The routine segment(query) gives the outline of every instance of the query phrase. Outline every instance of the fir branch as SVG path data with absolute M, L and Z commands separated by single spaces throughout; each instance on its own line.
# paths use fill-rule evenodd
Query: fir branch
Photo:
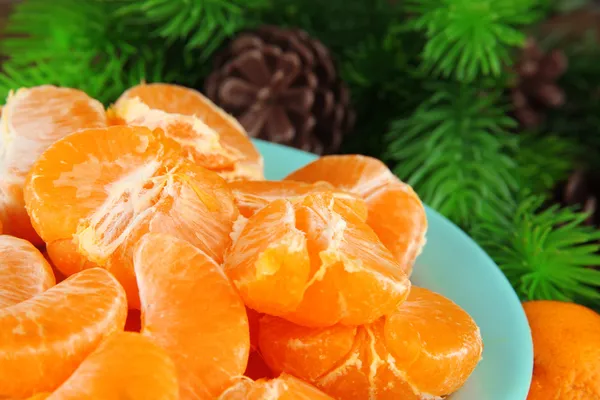
M 180 41 L 187 42 L 187 49 L 201 48 L 200 59 L 207 59 L 221 44 L 224 40 L 239 31 L 252 25 L 256 22 L 251 16 L 259 10 L 269 4 L 269 0 L 197 0 L 193 1 L 159 0 L 125 0 L 125 4 L 117 9 L 117 15 L 128 17 L 132 21 L 144 26 L 150 26 L 152 30 L 151 34 L 164 39 L 169 43 Z
M 501 212 L 491 205 L 502 204 L 509 199 L 516 184 L 514 177 L 514 161 L 504 152 L 517 144 L 507 130 L 516 124 L 506 116 L 504 108 L 498 104 L 500 95 L 493 92 L 483 94 L 472 88 L 460 85 L 435 86 L 436 93 L 418 108 L 411 117 L 395 122 L 388 136 L 390 143 L 387 158 L 396 164 L 394 171 L 399 177 L 412 185 L 426 203 L 464 228 L 470 228 L 479 214 Z
M 574 165 L 584 152 L 580 144 L 568 138 L 555 134 L 544 132 L 521 132 L 518 136 L 518 151 L 515 155 L 515 160 L 518 166 L 518 178 L 520 186 L 528 189 L 531 193 L 540 194 L 547 194 L 555 187 L 557 183 L 566 179 L 573 170 Z
M 458 81 L 469 82 L 480 76 L 500 76 L 504 67 L 512 64 L 511 47 L 524 45 L 525 35 L 517 28 L 531 23 L 539 17 L 537 6 L 538 0 L 408 0 L 406 6 L 409 12 L 416 14 L 415 20 L 410 24 L 411 28 L 424 32 L 428 39 L 422 54 L 424 68 L 434 74 L 449 77 L 453 75 Z
M 136 50 L 135 46 L 127 42 L 125 38 L 132 35 L 124 35 L 123 28 L 111 13 L 112 5 L 99 0 L 93 0 L 82 2 L 78 0 L 57 0 L 50 2 L 43 0 L 29 0 L 16 4 L 13 12 L 10 16 L 5 32 L 8 37 L 1 44 L 2 53 L 8 56 L 14 65 L 26 65 L 45 62 L 50 60 L 91 59 L 102 51 L 116 46 L 130 54 Z
M 0 77 L 0 96 L 4 98 L 10 90 L 44 84 L 52 84 L 80 89 L 106 104 L 116 99 L 124 90 L 142 81 L 174 81 L 184 84 L 193 84 L 198 79 L 193 69 L 199 69 L 175 60 L 182 60 L 181 49 L 176 46 L 166 47 L 161 44 L 162 51 L 156 51 L 158 44 L 148 40 L 144 32 L 127 30 L 128 22 L 115 16 L 114 9 L 120 4 L 120 0 L 109 2 L 94 0 L 82 2 L 78 0 L 58 0 L 51 2 L 44 0 L 29 0 L 17 5 L 9 20 L 7 31 L 9 37 L 2 42 L 2 52 L 10 58 L 2 66 Z
M 421 89 L 426 77 L 418 71 L 418 47 L 421 41 L 414 33 L 401 32 L 392 25 L 386 33 L 380 36 L 372 32 L 360 42 L 346 50 L 340 64 L 340 74 L 350 89 L 352 102 L 357 114 L 357 120 L 354 132 L 345 139 L 344 151 L 350 153 L 360 153 L 380 157 L 386 146 L 383 135 L 373 133 L 388 132 L 391 121 L 410 115 L 429 94 Z
M 127 89 L 143 81 L 149 82 L 180 81 L 182 74 L 173 69 L 167 72 L 166 65 L 166 59 L 152 49 L 141 47 L 137 58 L 118 57 L 118 49 L 108 49 L 107 57 L 100 62 L 96 56 L 91 57 L 78 56 L 63 60 L 52 60 L 32 64 L 24 68 L 11 62 L 3 64 L 3 71 L 0 75 L 0 98 L 6 98 L 10 90 L 15 90 L 22 87 L 31 87 L 46 84 L 52 84 L 64 87 L 76 88 L 84 91 L 90 96 L 97 99 L 105 104 L 109 104 Z M 184 84 L 189 82 L 179 82 Z
M 568 208 L 561 208 L 557 205 L 548 206 L 545 196 L 538 193 L 549 192 L 555 184 L 569 173 L 575 160 L 583 150 L 575 143 L 556 135 L 529 132 L 518 135 L 519 143 L 512 155 L 518 165 L 514 172 L 518 186 L 504 204 L 494 206 L 494 212 L 480 214 L 478 222 L 471 227 L 469 233 L 488 253 L 496 262 L 505 274 L 522 300 L 550 300 L 575 301 L 595 307 L 600 306 L 600 271 L 592 268 L 600 265 L 599 245 L 600 231 L 585 224 L 587 214 Z
M 417 104 L 425 99 L 419 100 L 414 88 L 426 78 L 417 69 L 419 62 L 415 56 L 418 52 L 418 47 L 422 41 L 416 35 L 400 31 L 392 26 L 383 36 L 369 34 L 360 42 L 346 50 L 340 67 L 342 76 L 345 82 L 352 88 L 353 100 L 358 104 L 372 101 L 371 92 L 375 92 L 378 97 L 394 96 Z
M 304 0 L 300 1 L 280 0 L 271 0 L 271 6 L 263 11 L 261 17 L 264 22 L 284 26 L 303 29 L 324 43 L 340 61 L 352 52 L 354 48 L 362 46 L 363 42 L 374 38 L 378 41 L 387 35 L 390 29 L 398 29 L 404 22 L 401 13 L 401 9 L 395 1 L 383 0 L 354 1 L 342 0 Z
M 600 231 L 584 224 L 587 214 L 556 205 L 543 209 L 544 198 L 521 193 L 517 202 L 512 202 L 504 218 L 482 219 L 470 233 L 497 263 L 511 283 L 522 300 L 550 300 L 573 301 L 595 306 L 600 305 L 600 270 L 589 268 L 600 266 L 599 244 Z

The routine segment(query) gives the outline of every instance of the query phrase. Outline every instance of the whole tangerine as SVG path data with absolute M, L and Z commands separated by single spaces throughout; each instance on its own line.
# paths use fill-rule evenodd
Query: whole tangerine
M 600 400 L 600 314 L 578 304 L 555 301 L 531 301 L 523 304 L 531 329 L 534 349 L 534 370 L 528 400 Z

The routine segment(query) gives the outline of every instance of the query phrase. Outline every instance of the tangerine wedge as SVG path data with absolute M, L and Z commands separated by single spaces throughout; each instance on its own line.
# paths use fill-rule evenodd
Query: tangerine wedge
M 198 118 L 194 116 L 168 113 L 157 109 L 151 109 L 138 98 L 121 100 L 117 111 L 126 124 L 147 127 L 152 130 L 159 128 L 163 130 L 166 136 L 178 142 L 183 150 L 184 156 L 192 162 L 216 172 L 223 171 L 227 174 L 233 170 L 235 163 L 243 156 L 233 149 L 228 149 L 222 145 L 218 134 Z
M 140 308 L 132 262 L 134 244 L 147 232 L 164 232 L 186 239 L 220 263 L 230 242 L 229 235 L 238 212 L 226 182 L 216 174 L 181 158 L 181 146 L 162 134 L 161 130 L 153 131 L 143 127 L 117 126 L 111 128 L 79 131 L 53 144 L 36 162 L 27 181 L 25 199 L 35 229 L 48 244 L 48 252 L 55 266 L 66 275 L 95 266 L 101 266 L 112 272 L 123 285 L 127 293 L 131 308 Z
M 263 179 L 263 159 L 248 137 L 243 127 L 233 118 L 200 93 L 195 90 L 172 84 L 157 83 L 147 84 L 143 83 L 128 90 L 122 94 L 115 104 L 114 108 L 116 116 L 120 117 L 120 110 L 126 100 L 137 98 L 152 109 L 162 110 L 168 113 L 180 114 L 197 117 L 219 135 L 221 144 L 226 148 L 235 150 L 240 157 L 231 171 L 224 171 L 220 174 L 229 180 L 244 179 L 252 179 L 256 180 Z
M 224 268 L 239 290 L 242 297 L 247 305 L 258 312 L 281 316 L 301 325 L 312 326 L 330 326 L 338 323 L 353 325 L 371 322 L 396 308 L 408 295 L 410 282 L 390 252 L 384 247 L 375 234 L 346 203 L 338 201 L 332 193 L 318 193 L 305 196 L 301 201 L 294 203 L 282 199 L 273 201 L 239 226 L 234 235 L 236 239 L 226 257 Z
M 0 309 L 17 304 L 45 291 L 55 285 L 55 278 L 51 267 L 41 252 L 28 241 L 7 235 L 0 235 Z
M 350 193 L 336 190 L 334 186 L 326 182 L 307 183 L 292 181 L 236 181 L 229 184 L 234 196 L 234 200 L 241 214 L 247 218 L 251 216 L 257 211 L 277 199 L 287 199 L 293 202 L 297 202 L 305 196 L 312 193 L 325 192 L 332 192 L 339 202 L 345 203 L 357 213 L 361 219 L 366 220 L 368 211 L 365 202 L 359 197 Z
M 134 262 L 140 293 L 142 308 L 142 334 L 151 338 L 168 352 L 176 365 L 182 399 L 214 399 L 228 387 L 232 378 L 243 374 L 247 364 L 250 345 L 248 321 L 244 304 L 220 267 L 205 253 L 184 241 L 168 235 L 148 234 L 142 238 L 136 249 Z
M 335 155 L 322 157 L 289 175 L 284 179 L 312 183 L 325 180 L 340 189 L 361 196 L 365 200 L 368 207 L 368 223 L 383 243 L 395 256 L 406 273 L 411 274 L 413 262 L 420 253 L 425 243 L 425 235 L 427 228 L 427 221 L 424 207 L 418 196 L 410 186 L 401 181 L 380 161 L 374 158 L 360 155 Z
M 127 309 L 125 292 L 116 279 L 104 269 L 94 268 L 79 273 L 36 296 L 12 306 L 0 309 L 0 398 L 23 398 L 37 393 L 53 391 L 69 377 L 88 354 L 93 351 L 102 340 L 113 332 L 123 330 Z
M 50 400 L 121 399 L 150 399 L 173 400 L 179 399 L 179 388 L 174 364 L 164 350 L 147 338 L 137 333 L 125 332 L 119 332 L 111 335 L 105 340 L 85 359 L 71 376 L 53 393 L 46 398 Z
M 105 113 L 102 104 L 78 90 L 45 85 L 27 89 L 22 89 L 10 94 L 3 109 L 0 124 L 0 221 L 4 226 L 4 233 L 26 239 L 37 245 L 44 244 L 32 227 L 27 214 L 23 197 L 23 187 L 27 174 L 35 161 L 47 147 L 57 140 L 75 131 L 86 128 L 97 128 L 106 127 L 107 123 Z
M 240 379 L 224 392 L 221 395 L 217 400 L 334 400 L 332 398 L 311 385 L 299 379 L 284 373 L 277 378 L 270 380 L 261 379 L 256 381 L 242 378 Z
M 454 303 L 440 295 L 423 288 L 413 287 L 407 300 L 392 313 L 368 325 L 356 326 L 338 326 L 318 329 L 298 326 L 280 318 L 265 316 L 260 319 L 259 345 L 266 362 L 276 372 L 284 371 L 313 383 L 326 393 L 340 400 L 352 399 L 405 400 L 438 398 L 452 393 L 462 386 L 481 358 L 482 342 L 479 329 L 470 316 Z

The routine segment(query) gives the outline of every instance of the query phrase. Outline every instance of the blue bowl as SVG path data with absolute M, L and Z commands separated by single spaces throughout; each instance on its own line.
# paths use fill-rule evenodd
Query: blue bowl
M 530 330 L 519 300 L 505 276 L 483 250 L 455 225 L 430 208 L 426 208 L 428 223 L 427 243 L 415 265 L 412 280 L 416 285 L 425 287 L 442 294 L 457 303 L 472 316 L 480 328 L 484 344 L 483 358 L 465 385 L 449 398 L 453 400 L 526 400 L 530 384 L 533 366 L 533 350 Z M 256 140 L 255 144 L 264 157 L 266 179 L 278 180 L 315 159 L 314 155 L 287 147 Z

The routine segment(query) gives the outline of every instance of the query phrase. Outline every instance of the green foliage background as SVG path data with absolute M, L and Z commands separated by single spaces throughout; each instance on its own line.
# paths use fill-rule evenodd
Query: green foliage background
M 0 96 L 6 96 L 11 89 L 48 83 L 79 88 L 108 105 L 126 89 L 142 80 L 173 82 L 201 89 L 204 77 L 211 71 L 211 57 L 236 33 L 263 23 L 302 28 L 326 44 L 337 60 L 339 71 L 351 90 L 358 119 L 355 130 L 346 141 L 344 151 L 365 153 L 384 159 L 399 177 L 413 185 L 424 201 L 463 228 L 494 258 L 522 299 L 553 299 L 578 302 L 600 309 L 600 280 L 599 231 L 584 224 L 586 216 L 577 209 L 548 206 L 553 187 L 581 163 L 596 167 L 600 148 L 600 95 L 599 48 L 595 40 L 570 43 L 558 34 L 551 43 L 567 50 L 571 67 L 560 83 L 569 98 L 565 107 L 551 115 L 537 132 L 523 132 L 510 116 L 509 85 L 512 65 L 527 35 L 551 14 L 574 8 L 573 2 L 553 0 L 116 0 L 26 0 L 16 6 L 5 33 L 9 37 L 0 44 L 1 51 L 8 58 L 0 75 Z

